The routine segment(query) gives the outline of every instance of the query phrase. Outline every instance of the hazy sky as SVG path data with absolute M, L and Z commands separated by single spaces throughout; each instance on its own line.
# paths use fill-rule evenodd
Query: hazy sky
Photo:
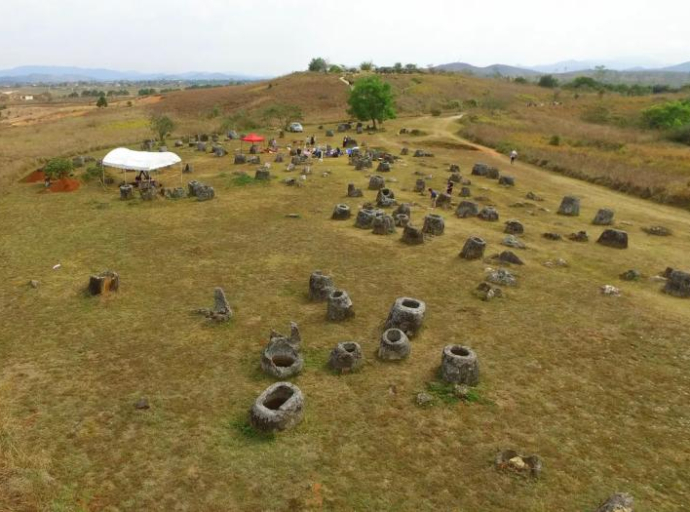
M 690 0 L 580 0 L 573 2 L 546 0 L 253 0 L 112 0 L 0 0 L 3 23 L 0 32 L 0 69 L 23 65 L 60 65 L 157 72 L 210 71 L 271 75 L 304 69 L 312 56 L 323 56 L 333 62 L 354 65 L 369 59 L 380 65 L 411 62 L 423 66 L 461 60 L 482 66 L 494 63 L 533 65 L 569 59 L 631 59 L 646 64 L 673 64 L 690 60 Z

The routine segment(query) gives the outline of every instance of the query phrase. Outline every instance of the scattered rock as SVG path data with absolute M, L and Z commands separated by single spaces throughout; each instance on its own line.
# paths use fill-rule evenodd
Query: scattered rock
M 524 233 L 524 227 L 522 223 L 516 220 L 511 220 L 506 222 L 506 227 L 505 225 L 504 233 L 515 235 Z
M 542 197 L 530 191 L 530 192 L 527 193 L 525 197 L 529 200 L 534 201 L 540 202 L 544 200 Z
M 626 281 L 638 281 L 641 277 L 641 273 L 636 270 L 632 269 L 624 272 L 619 275 L 620 279 Z
M 197 313 L 202 315 L 211 320 L 218 322 L 227 322 L 232 318 L 233 313 L 227 300 L 223 289 L 217 286 L 214 290 L 214 309 L 206 309 L 204 308 L 196 310 Z
M 600 244 L 609 247 L 621 249 L 624 249 L 628 247 L 628 236 L 627 232 L 619 230 L 613 229 L 607 229 L 602 233 L 597 241 Z
M 388 188 L 380 188 L 377 193 L 376 202 L 377 206 L 382 207 L 388 207 L 392 206 L 396 204 L 394 192 Z
M 309 300 L 317 302 L 322 302 L 327 300 L 331 293 L 335 288 L 332 277 L 324 274 L 320 270 L 316 270 L 311 274 L 309 282 Z
M 234 164 L 245 164 L 247 163 L 247 159 L 246 155 L 237 153 L 239 154 L 235 154 L 234 159 Z
M 613 224 L 614 211 L 610 209 L 599 209 L 592 222 L 592 224 L 597 225 L 609 225 Z
M 672 232 L 671 230 L 662 226 L 652 226 L 643 228 L 641 229 L 649 235 L 658 236 L 671 236 Z
M 617 288 L 611 285 L 603 285 L 600 289 L 602 294 L 606 296 L 614 296 L 616 297 L 620 296 L 620 290 Z
M 348 186 L 347 196 L 350 197 L 363 197 L 363 193 L 361 189 L 357 189 L 353 183 L 349 183 Z
M 328 320 L 337 322 L 346 320 L 355 316 L 355 314 L 352 301 L 347 293 L 343 290 L 333 290 L 328 297 L 327 312 L 327 318 Z
M 634 512 L 634 501 L 632 496 L 627 493 L 615 493 L 600 504 L 595 512 Z
M 442 216 L 435 214 L 430 214 L 425 216 L 422 231 L 424 233 L 433 235 L 438 236 L 443 234 L 445 226 L 444 220 Z
M 462 182 L 462 178 L 460 174 L 458 173 L 452 173 L 449 178 L 449 181 L 456 183 L 460 183 Z
M 250 424 L 258 430 L 270 432 L 289 429 L 294 427 L 301 422 L 303 416 L 304 398 L 300 388 L 288 382 L 277 382 L 266 389 L 256 400 L 250 411 Z
M 436 201 L 436 205 L 437 207 L 446 209 L 451 207 L 451 203 L 452 199 L 451 195 L 446 193 L 440 193 L 437 197 Z
M 407 297 L 402 297 L 397 299 L 392 306 L 385 324 L 384 329 L 387 330 L 393 328 L 400 329 L 410 338 L 414 337 L 421 328 L 425 317 L 426 305 L 423 301 Z
M 517 248 L 522 249 L 526 248 L 526 245 L 514 235 L 508 235 L 504 237 L 501 243 L 506 246 L 513 248 Z
M 90 276 L 88 287 L 89 294 L 95 296 L 117 291 L 119 287 L 119 274 L 111 270 L 107 270 L 96 275 Z
M 447 345 L 443 350 L 442 354 L 441 373 L 443 380 L 447 382 L 472 386 L 478 384 L 479 380 L 479 366 L 477 357 L 475 352 L 468 347 L 460 345 Z
M 580 232 L 572 233 L 568 236 L 569 240 L 577 242 L 587 242 L 589 241 L 589 237 L 587 232 L 585 231 L 578 231 Z
M 372 226 L 372 230 L 373 234 L 380 235 L 386 235 L 395 233 L 395 223 L 394 218 L 386 214 L 375 216 L 373 222 Z
M 562 200 L 558 212 L 558 214 L 566 216 L 579 216 L 580 208 L 580 199 L 573 196 L 565 196 Z
M 404 243 L 410 245 L 419 245 L 424 243 L 424 236 L 423 232 L 419 229 L 412 226 L 408 223 L 404 228 L 403 233 L 401 240 Z
M 376 172 L 390 172 L 391 170 L 391 164 L 387 162 L 383 161 L 381 161 L 378 166 L 376 170 L 378 171 Z
M 40 284 L 38 280 L 30 280 L 29 283 L 30 287 L 35 289 L 39 287 L 39 283 Z
M 495 298 L 503 298 L 503 293 L 501 289 L 488 283 L 482 282 L 478 286 L 475 290 L 475 295 L 483 300 L 488 302 Z
M 464 259 L 471 260 L 479 259 L 483 257 L 486 247 L 486 243 L 481 237 L 473 236 L 467 239 L 459 256 Z
M 350 218 L 351 214 L 350 207 L 345 204 L 337 204 L 334 209 L 331 218 L 334 220 L 346 220 Z
M 363 355 L 362 350 L 359 344 L 355 342 L 341 342 L 331 351 L 328 363 L 330 368 L 341 373 L 345 373 L 354 371 L 360 368 L 363 362 Z
M 506 186 L 511 186 L 509 187 L 515 186 L 515 177 L 503 175 L 499 177 L 499 185 Z
M 150 405 L 148 399 L 142 397 L 136 401 L 134 405 L 135 409 L 140 410 L 146 410 L 150 409 Z
M 378 353 L 378 357 L 383 360 L 400 360 L 406 358 L 410 353 L 411 349 L 411 345 L 407 336 L 403 331 L 397 328 L 391 328 L 384 331 L 381 338 Z
M 269 170 L 265 168 L 261 168 L 257 169 L 255 173 L 255 180 L 259 180 L 263 181 L 270 180 L 271 178 L 271 174 Z
M 690 298 L 690 273 L 683 272 L 678 270 L 673 270 L 668 275 L 666 284 L 663 290 L 666 293 L 673 296 L 683 298 Z
M 499 215 L 496 209 L 490 206 L 486 206 L 479 212 L 478 217 L 482 220 L 494 222 L 499 220 Z
M 513 450 L 499 452 L 495 458 L 494 464 L 497 470 L 514 472 L 535 478 L 540 476 L 542 468 L 542 463 L 540 458 L 535 455 L 527 456 L 521 455 Z
M 374 175 L 375 176 L 371 176 L 368 187 L 369 190 L 379 190 L 385 187 L 385 181 L 383 177 L 382 176 Z
M 471 197 L 471 191 L 469 187 L 462 187 L 459 193 L 459 196 L 462 197 Z
M 458 218 L 464 218 L 477 216 L 479 213 L 479 209 L 477 204 L 473 202 L 469 201 L 462 201 L 458 206 L 455 213 Z
M 516 254 L 511 251 L 502 251 L 498 256 L 498 260 L 504 263 L 514 264 L 519 265 L 524 265 L 524 263 Z
M 432 404 L 433 402 L 433 398 L 430 394 L 423 392 L 416 394 L 416 402 L 418 406 L 427 406 Z
M 372 229 L 375 217 L 384 215 L 381 210 L 377 210 L 371 207 L 365 207 L 358 212 L 355 223 L 355 226 L 361 229 Z
M 304 362 L 300 352 L 301 339 L 299 337 L 299 331 L 297 330 L 297 338 L 293 338 L 294 332 L 289 338 L 272 330 L 269 341 L 262 353 L 261 360 L 261 369 L 267 374 L 277 378 L 287 378 L 299 374 L 303 367 Z M 292 324 L 296 329 L 296 324 Z
M 496 270 L 491 270 L 486 277 L 487 281 L 494 284 L 506 286 L 515 286 L 517 283 L 517 279 L 512 273 L 505 269 L 498 269 Z
M 454 173 L 460 173 L 460 169 L 459 165 L 455 164 L 451 164 L 449 167 L 449 172 Z
M 563 239 L 562 235 L 561 235 L 557 233 L 550 232 L 546 232 L 548 233 L 543 233 L 542 237 L 549 240 L 555 241 L 559 241 Z

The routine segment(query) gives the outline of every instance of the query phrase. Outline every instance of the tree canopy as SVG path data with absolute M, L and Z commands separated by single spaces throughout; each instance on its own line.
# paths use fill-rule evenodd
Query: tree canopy
M 165 136 L 169 133 L 175 128 L 175 124 L 171 118 L 166 115 L 162 114 L 156 114 L 151 116 L 150 121 L 150 127 L 152 131 L 158 135 L 161 143 L 165 143 Z
M 393 119 L 396 117 L 393 94 L 390 84 L 383 82 L 378 76 L 367 76 L 357 80 L 351 90 L 348 100 L 349 108 L 348 113 L 361 121 L 372 120 L 375 130 L 377 121 L 380 123 L 388 119 Z
M 103 107 L 107 107 L 108 105 L 107 99 L 106 99 L 105 95 L 101 95 L 98 99 L 96 104 L 99 108 Z
M 262 111 L 262 119 L 265 123 L 270 124 L 274 121 L 277 121 L 282 129 L 286 129 L 289 123 L 303 120 L 303 113 L 299 106 L 286 104 L 273 104 Z
M 328 64 L 325 59 L 320 57 L 316 57 L 311 60 L 309 64 L 308 70 L 315 72 L 326 72 L 328 69 Z
M 58 179 L 66 176 L 72 171 L 73 167 L 72 161 L 67 159 L 61 158 L 52 158 L 46 165 L 43 170 L 45 175 L 52 179 Z

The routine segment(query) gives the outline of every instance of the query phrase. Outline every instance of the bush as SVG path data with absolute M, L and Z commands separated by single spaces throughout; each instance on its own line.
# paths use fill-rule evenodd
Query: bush
M 103 95 L 98 98 L 96 105 L 98 108 L 107 107 L 108 105 L 108 103 L 106 97 Z
M 690 145 L 690 124 L 671 130 L 667 135 L 667 138 L 672 141 L 688 145 Z
M 554 88 L 558 86 L 559 82 L 556 78 L 551 75 L 542 75 L 538 81 L 538 85 L 542 87 L 550 88 Z
M 64 177 L 68 175 L 72 172 L 73 168 L 72 161 L 67 159 L 61 158 L 54 158 L 49 161 L 44 168 L 43 171 L 45 175 L 52 179 L 59 179 Z
M 581 119 L 586 122 L 598 124 L 605 124 L 611 121 L 611 115 L 609 110 L 605 107 L 601 106 L 595 106 L 587 110 L 582 114 Z
M 328 68 L 328 63 L 324 58 L 318 57 L 319 58 L 314 58 L 309 62 L 308 70 L 314 72 L 326 72 Z
M 554 135 L 550 138 L 549 143 L 549 145 L 554 146 L 559 146 L 561 141 L 559 135 Z
M 432 108 L 430 112 L 432 116 L 437 117 L 441 115 L 441 110 L 437 108 Z
M 655 105 L 646 109 L 642 113 L 642 119 L 645 126 L 653 129 L 676 128 L 680 128 L 686 125 L 690 124 L 690 99 L 683 101 L 673 101 L 658 105 Z
M 374 65 L 372 61 L 365 61 L 360 64 L 360 67 L 361 71 L 371 71 L 374 69 Z
M 528 82 L 528 80 L 524 77 L 520 76 L 513 79 L 514 83 L 523 84 L 527 84 Z

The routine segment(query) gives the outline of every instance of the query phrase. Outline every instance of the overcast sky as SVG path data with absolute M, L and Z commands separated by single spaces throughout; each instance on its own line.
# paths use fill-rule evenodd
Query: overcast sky
M 690 60 L 690 0 L 580 0 L 573 2 L 546 0 L 430 0 L 117 0 L 0 0 L 3 23 L 0 32 L 0 69 L 24 65 L 59 65 L 157 72 L 212 71 L 264 75 L 276 75 L 305 68 L 312 57 L 321 55 L 332 62 L 355 65 L 369 59 L 380 65 L 411 62 L 422 66 L 460 61 L 483 65 L 495 63 L 533 65 L 572 59 L 610 60 L 624 58 L 642 64 L 673 64 Z

